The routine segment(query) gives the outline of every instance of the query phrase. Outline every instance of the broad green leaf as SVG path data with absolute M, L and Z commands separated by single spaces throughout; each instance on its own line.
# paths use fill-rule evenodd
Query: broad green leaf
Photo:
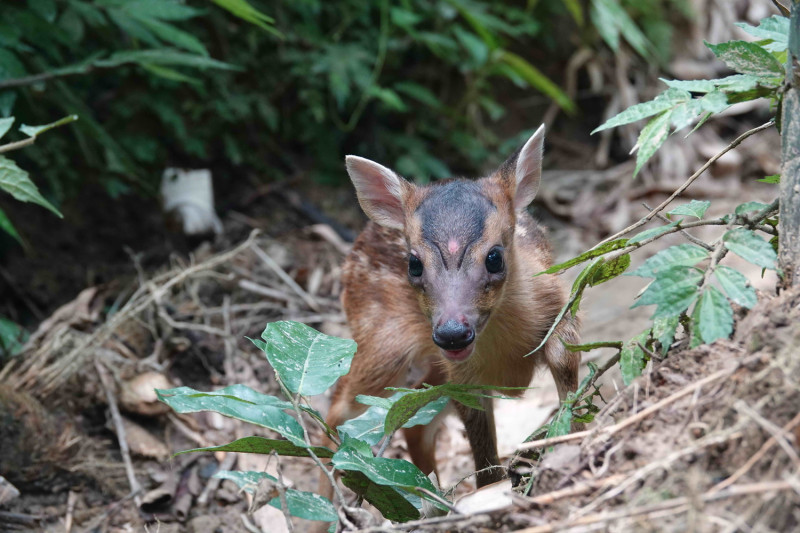
M 420 514 L 416 506 L 409 501 L 409 495 L 402 494 L 394 487 L 377 484 L 362 473 L 357 471 L 346 471 L 341 479 L 343 484 L 348 488 L 361 496 L 368 502 L 378 509 L 386 519 L 399 522 L 405 522 L 419 518 Z
M 641 375 L 646 363 L 645 353 L 639 345 L 644 345 L 650 334 L 650 330 L 648 329 L 625 343 L 620 354 L 620 368 L 624 384 L 627 386 L 636 378 Z
M 752 231 L 744 228 L 737 228 L 727 232 L 723 236 L 723 240 L 727 248 L 744 259 L 758 266 L 769 269 L 777 270 L 777 256 L 771 245 L 766 241 L 761 238 Z
M 691 100 L 691 94 L 687 91 L 674 88 L 669 88 L 651 101 L 645 102 L 632 106 L 613 117 L 591 132 L 592 134 L 610 128 L 634 122 L 662 113 L 671 109 L 677 105 Z
M 236 16 L 269 32 L 278 37 L 282 38 L 283 34 L 273 26 L 274 22 L 273 18 L 263 13 L 255 8 L 245 0 L 211 0 L 216 4 Z
M 553 274 L 589 260 L 619 249 L 624 248 L 628 243 L 628 239 L 618 239 L 603 244 L 587 251 L 576 257 L 564 262 L 553 266 L 544 271 L 540 272 L 536 276 L 544 274 Z
M 747 213 L 758 212 L 762 211 L 770 205 L 765 203 L 754 201 L 750 201 L 741 204 L 736 207 L 735 212 L 736 215 L 746 215 Z
M 693 244 L 683 244 L 672 246 L 661 251 L 649 258 L 637 269 L 627 275 L 643 277 L 658 277 L 660 272 L 676 266 L 692 266 L 702 260 L 708 258 L 709 252 L 702 248 Z
M 637 234 L 628 241 L 629 245 L 641 242 L 666 233 L 679 224 L 681 220 L 676 220 L 671 223 L 666 225 L 645 230 Z
M 10 235 L 21 244 L 24 244 L 21 237 L 13 225 L 10 220 L 2 209 L 0 209 L 0 230 L 4 231 Z
M 498 50 L 499 55 L 498 60 L 506 64 L 520 77 L 529 83 L 531 87 L 540 91 L 548 96 L 553 100 L 566 112 L 571 113 L 575 111 L 575 105 L 569 97 L 554 83 L 529 62 L 520 56 L 505 50 Z
M 657 339 L 661 345 L 661 354 L 666 355 L 673 341 L 677 326 L 679 325 L 680 317 L 676 315 L 674 316 L 662 317 L 654 320 L 652 331 L 653 337 Z
M 782 52 L 787 50 L 789 42 L 789 35 L 790 19 L 782 16 L 775 15 L 761 20 L 757 28 L 746 23 L 733 23 L 737 26 L 741 28 L 749 34 L 761 39 L 773 41 L 770 43 L 762 45 L 766 50 L 773 52 Z
M 566 403 L 562 403 L 549 425 L 545 438 L 551 438 L 565 435 L 570 433 L 573 414 L 571 405 Z
M 734 40 L 718 44 L 705 43 L 707 47 L 730 68 L 739 73 L 756 76 L 761 78 L 780 77 L 784 76 L 784 69 L 780 62 L 769 52 L 757 44 L 745 41 L 738 41 Z
M 684 266 L 666 269 L 659 273 L 659 277 L 649 285 L 636 302 L 631 306 L 632 308 L 645 305 L 655 305 L 659 306 L 652 318 L 660 318 L 680 315 L 693 303 L 698 296 L 698 286 L 704 275 L 699 269 Z
M 337 452 L 333 455 L 332 462 L 337 469 L 361 472 L 372 481 L 380 485 L 390 486 L 417 493 L 416 489 L 420 487 L 436 493 L 436 489 L 427 476 L 414 465 L 406 460 L 378 457 L 364 454 L 353 445 L 352 439 L 346 438 Z M 428 497 L 420 492 L 420 497 Z
M 666 111 L 651 120 L 642 130 L 634 148 L 637 152 L 636 165 L 634 172 L 634 177 L 637 175 L 641 168 L 653 155 L 669 136 L 671 124 L 670 115 L 670 111 Z
M 762 78 L 755 76 L 740 74 L 736 74 L 721 79 L 701 80 L 672 80 L 660 79 L 669 87 L 697 93 L 710 93 L 714 91 L 737 92 L 751 91 L 759 86 L 774 87 L 778 86 L 777 78 Z
M 728 338 L 731 334 L 733 330 L 733 311 L 726 297 L 718 290 L 714 287 L 708 287 L 703 292 L 697 305 L 697 326 L 703 341 L 709 344 L 720 338 Z
M 755 306 L 757 302 L 757 297 L 755 289 L 749 283 L 746 277 L 735 269 L 725 266 L 718 266 L 713 272 L 725 292 L 732 301 L 744 307 L 749 309 Z
M 7 118 L 0 118 L 0 139 L 4 136 L 12 126 L 15 119 L 14 117 L 9 117 Z
M 356 350 L 356 343 L 352 340 L 325 335 L 306 325 L 295 322 L 282 321 L 268 324 L 262 334 L 263 343 L 252 341 L 264 351 L 268 360 L 276 371 L 287 388 L 293 393 L 310 396 L 322 393 L 329 388 L 342 376 L 349 372 L 351 363 Z
M 244 390 L 248 387 L 241 385 L 235 385 L 215 392 L 205 393 L 187 387 L 183 387 L 167 390 L 156 390 L 157 398 L 168 405 L 180 414 L 203 411 L 214 411 L 226 416 L 265 427 L 277 432 L 288 439 L 297 446 L 305 446 L 302 428 L 296 419 L 284 412 L 287 407 L 286 403 L 274 397 L 257 393 L 251 395 Z M 245 394 L 245 400 L 229 393 L 232 391 Z
M 46 208 L 62 219 L 63 216 L 52 204 L 43 197 L 36 186 L 30 179 L 27 172 L 19 168 L 14 161 L 0 155 L 0 189 L 4 190 L 10 194 L 16 199 L 23 202 L 29 202 L 37 204 Z
M 0 318 L 0 354 L 6 355 L 10 357 L 13 357 L 20 353 L 24 344 L 30 335 L 23 328 L 14 322 L 5 318 Z
M 397 400 L 410 393 L 406 392 L 399 392 L 388 398 L 357 396 L 356 401 L 370 405 L 369 409 L 359 416 L 349 420 L 337 428 L 340 435 L 344 433 L 353 438 L 361 440 L 373 445 L 377 444 L 384 435 L 384 429 L 388 412 Z M 402 427 L 412 427 L 418 425 L 427 425 L 447 405 L 449 398 L 445 396 L 441 396 L 420 409 L 411 419 L 404 423 Z
M 594 342 L 581 344 L 570 344 L 565 342 L 561 342 L 567 350 L 571 352 L 587 352 L 595 349 L 604 348 L 613 348 L 622 349 L 622 342 L 618 341 L 598 341 Z
M 315 493 L 286 488 L 286 502 L 289 514 L 296 517 L 310 520 L 331 522 L 339 519 L 335 508 L 328 499 Z M 251 495 L 255 495 L 260 481 L 264 479 L 277 483 L 278 479 L 264 472 L 246 471 L 220 471 L 214 474 L 214 478 L 229 480 Z M 271 506 L 281 510 L 280 497 L 276 496 L 267 503 Z
M 610 280 L 624 273 L 630 265 L 631 260 L 630 255 L 626 253 L 614 259 L 608 261 L 604 261 L 599 267 L 594 270 L 588 282 L 590 286 L 595 286 Z
M 35 137 L 47 131 L 78 120 L 78 115 L 69 115 L 51 123 L 40 126 L 31 126 L 23 124 L 19 128 L 21 132 L 31 137 Z
M 711 201 L 705 201 L 691 200 L 689 203 L 678 206 L 669 211 L 668 214 L 673 215 L 683 215 L 692 216 L 701 220 L 710 205 Z
M 176 455 L 193 452 L 201 452 L 205 451 L 212 452 L 220 451 L 231 452 L 263 454 L 270 454 L 274 451 L 279 455 L 285 456 L 304 457 L 310 457 L 309 449 L 313 451 L 316 456 L 322 458 L 329 458 L 333 456 L 333 451 L 324 447 L 300 447 L 286 440 L 278 440 L 255 436 L 242 438 L 225 445 L 216 446 L 184 450 L 176 453 Z

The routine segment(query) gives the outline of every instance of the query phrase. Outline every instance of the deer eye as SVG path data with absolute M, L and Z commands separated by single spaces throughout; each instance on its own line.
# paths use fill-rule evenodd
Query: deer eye
M 502 272 L 504 268 L 504 262 L 503 257 L 502 250 L 498 248 L 492 248 L 487 255 L 485 262 L 485 265 L 488 272 L 494 274 Z
M 420 259 L 413 254 L 409 256 L 409 261 L 408 272 L 410 276 L 415 277 L 420 277 L 423 272 L 423 265 Z

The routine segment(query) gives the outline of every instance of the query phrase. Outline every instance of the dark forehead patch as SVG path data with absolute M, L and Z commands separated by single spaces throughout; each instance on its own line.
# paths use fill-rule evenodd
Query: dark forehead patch
M 433 186 L 417 210 L 422 222 L 422 235 L 425 240 L 442 246 L 454 237 L 463 247 L 479 239 L 483 235 L 486 218 L 496 208 L 482 192 L 477 182 L 466 180 L 453 180 Z

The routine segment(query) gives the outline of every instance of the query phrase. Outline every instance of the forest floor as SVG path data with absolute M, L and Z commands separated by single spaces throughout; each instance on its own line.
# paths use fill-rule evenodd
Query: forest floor
M 264 356 L 245 337 L 258 337 L 268 321 L 297 319 L 333 335 L 349 335 L 339 304 L 340 265 L 349 244 L 297 200 L 297 194 L 356 232 L 362 221 L 351 189 L 292 186 L 256 189 L 250 196 L 223 195 L 225 232 L 216 243 L 202 245 L 189 256 L 169 251 L 186 246 L 159 229 L 160 215 L 143 202 L 119 214 L 119 228 L 103 227 L 98 242 L 80 236 L 95 233 L 91 213 L 81 212 L 79 199 L 73 211 L 80 222 L 71 236 L 41 228 L 42 237 L 56 233 L 47 251 L 7 261 L 2 276 L 16 281 L 15 304 L 36 328 L 23 353 L 0 369 L 0 471 L 22 494 L 0 506 L 0 531 L 114 531 L 205 532 L 285 531 L 283 513 L 267 505 L 248 516 L 248 498 L 231 484 L 210 477 L 218 468 L 277 472 L 274 457 L 243 454 L 171 454 L 185 449 L 226 443 L 243 436 L 270 433 L 212 413 L 178 416 L 156 401 L 152 389 L 186 385 L 203 391 L 239 382 L 266 393 L 280 395 Z M 800 384 L 800 294 L 775 294 L 775 278 L 737 262 L 760 292 L 761 304 L 739 320 L 735 339 L 693 349 L 677 348 L 662 362 L 651 361 L 642 377 L 626 389 L 613 371 L 602 377 L 603 409 L 585 438 L 562 444 L 530 466 L 537 479 L 529 496 L 493 497 L 485 491 L 464 504 L 474 511 L 430 527 L 436 530 L 545 532 L 558 530 L 661 531 L 785 531 L 800 524 L 799 427 Z M 588 290 L 582 305 L 583 341 L 627 340 L 647 327 L 650 313 L 629 307 L 646 280 L 625 276 Z M 550 376 L 541 374 L 523 399 L 497 401 L 498 442 L 504 459 L 513 455 L 521 442 L 549 419 L 559 404 Z M 770 201 L 775 189 L 754 182 L 761 169 L 745 176 L 741 165 L 709 176 L 697 197 L 712 199 L 710 215 L 729 212 L 744 200 Z M 456 487 L 458 497 L 474 492 L 471 458 L 461 424 L 450 416 L 437 443 L 441 487 Z M 544 203 L 533 211 L 549 226 L 558 261 L 572 257 L 602 237 L 590 222 L 554 216 Z M 647 213 L 641 202 L 657 203 L 664 197 L 663 184 L 651 193 L 632 193 L 613 209 L 619 227 Z M 281 459 L 282 475 L 298 489 L 316 491 L 318 473 L 307 459 Z M 544 175 L 542 195 L 556 202 L 564 184 L 556 173 Z M 775 161 L 776 137 L 761 142 L 748 157 Z M 609 204 L 600 187 L 592 195 L 571 198 L 588 206 Z M 386 455 L 406 458 L 404 441 L 397 437 Z M 584 362 L 606 360 L 614 352 L 598 350 L 584 354 Z M 136 223 L 147 227 L 134 245 L 125 239 Z M 102 257 L 101 245 L 118 238 L 113 258 Z M 328 397 L 312 397 L 312 405 L 325 413 Z M 122 454 L 117 436 L 122 425 L 129 452 Z M 296 519 L 295 531 L 306 531 L 312 523 Z M 663 238 L 661 248 L 682 241 Z M 43 309 L 42 301 L 64 303 Z M 795 433 L 794 446 L 783 435 Z

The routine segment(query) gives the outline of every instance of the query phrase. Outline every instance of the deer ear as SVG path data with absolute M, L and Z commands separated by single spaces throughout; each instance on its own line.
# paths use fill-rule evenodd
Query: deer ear
M 537 194 L 541 178 L 543 146 L 545 131 L 545 127 L 543 123 L 525 144 L 518 154 L 514 170 L 514 176 L 516 183 L 514 198 L 514 206 L 516 211 L 524 210 L 533 200 Z
M 349 154 L 346 158 L 346 168 L 355 188 L 360 205 L 369 218 L 378 224 L 389 228 L 404 229 L 404 219 L 403 200 L 410 184 L 390 169 L 370 160 Z

